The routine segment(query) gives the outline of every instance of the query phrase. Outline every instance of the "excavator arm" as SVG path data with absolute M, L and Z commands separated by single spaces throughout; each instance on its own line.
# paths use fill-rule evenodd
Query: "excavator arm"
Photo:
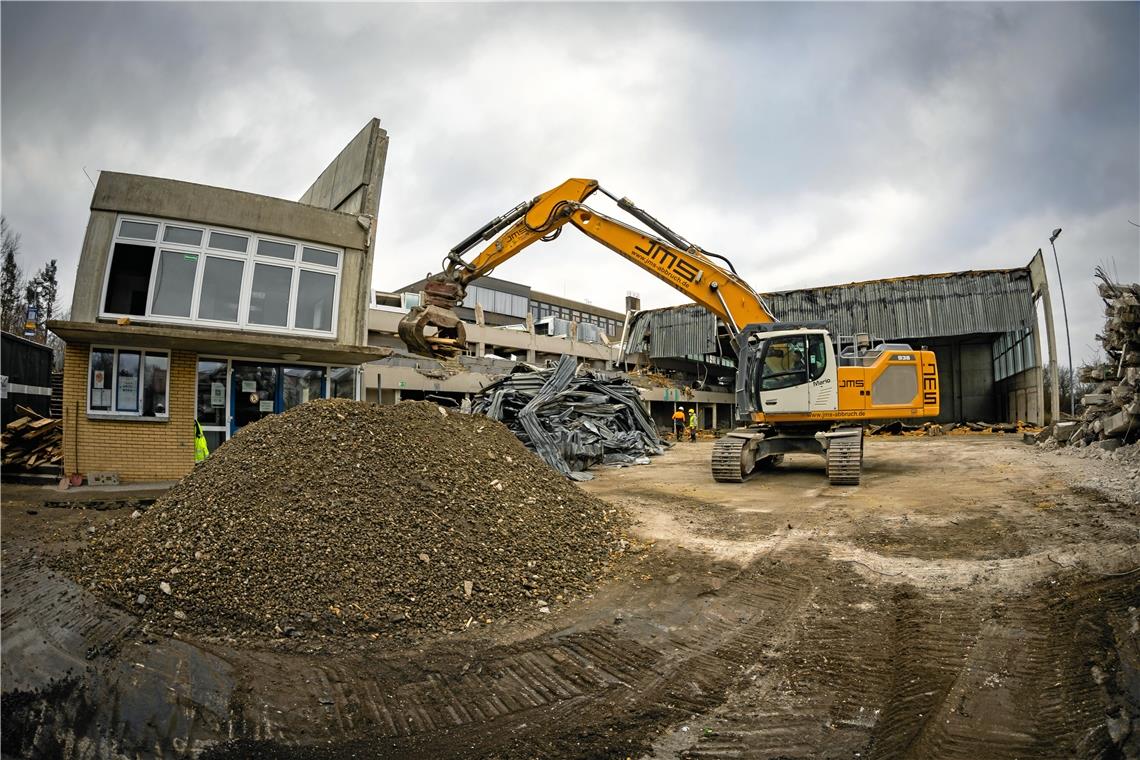
M 617 198 L 606 191 L 593 179 L 572 179 L 491 221 L 453 248 L 445 259 L 443 271 L 428 280 L 423 289 L 423 303 L 409 312 L 399 326 L 400 337 L 412 352 L 428 355 L 455 353 L 466 343 L 463 325 L 453 310 L 463 300 L 468 283 L 491 272 L 498 266 L 535 242 L 554 240 L 567 224 L 652 274 L 716 314 L 735 334 L 748 324 L 776 322 L 760 296 L 736 274 L 729 261 L 692 245 L 626 198 Z M 623 209 L 658 233 L 659 238 L 587 207 L 582 203 L 597 190 L 612 198 Z M 469 262 L 462 256 L 482 239 L 491 242 Z

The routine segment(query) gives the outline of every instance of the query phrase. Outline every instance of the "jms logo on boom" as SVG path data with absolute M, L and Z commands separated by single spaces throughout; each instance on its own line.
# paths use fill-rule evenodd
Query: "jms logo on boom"
M 655 263 L 657 267 L 663 269 L 667 272 L 676 276 L 689 283 L 699 282 L 700 271 L 697 267 L 681 258 L 671 250 L 654 241 L 648 248 L 644 248 L 639 245 L 634 245 L 633 250 Z
M 938 391 L 938 383 L 936 366 L 933 364 L 925 364 L 923 367 L 923 404 L 932 406 L 939 404 Z

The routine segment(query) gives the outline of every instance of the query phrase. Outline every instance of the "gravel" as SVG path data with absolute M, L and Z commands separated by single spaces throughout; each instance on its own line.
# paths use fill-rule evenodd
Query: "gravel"
M 625 518 L 618 510 L 581 491 L 526 449 L 502 423 L 445 410 L 427 401 L 378 406 L 343 400 L 314 401 L 244 428 L 137 519 L 119 521 L 87 539 L 84 549 L 60 559 L 61 567 L 97 593 L 140 616 L 150 626 L 227 637 L 369 636 L 406 643 L 524 615 L 536 618 L 548 604 L 563 604 L 591 590 L 624 545 Z

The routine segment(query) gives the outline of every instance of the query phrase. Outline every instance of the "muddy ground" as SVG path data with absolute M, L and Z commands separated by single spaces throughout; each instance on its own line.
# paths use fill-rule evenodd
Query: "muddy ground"
M 200 756 L 215 758 L 479 757 L 830 758 L 1111 758 L 1140 756 L 1140 523 L 1135 501 L 1122 502 L 1086 488 L 1092 472 L 1127 485 L 1114 494 L 1136 495 L 1125 468 L 1040 452 L 1011 435 L 868 441 L 864 484 L 857 488 L 827 487 L 819 458 L 792 456 L 776 471 L 742 484 L 715 484 L 707 472 L 712 443 L 681 444 L 649 466 L 603 471 L 583 489 L 629 510 L 642 545 L 593 596 L 523 622 L 470 631 L 426 647 L 396 652 L 373 641 L 312 653 L 282 651 L 275 643 L 240 648 L 156 636 L 44 567 L 43 557 L 119 511 L 86 512 L 30 505 L 6 497 L 3 509 L 3 752 L 10 757 Z

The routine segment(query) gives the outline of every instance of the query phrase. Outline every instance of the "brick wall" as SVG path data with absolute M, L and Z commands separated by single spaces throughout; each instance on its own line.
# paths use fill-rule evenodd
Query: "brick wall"
M 168 406 L 170 416 L 165 420 L 108 420 L 92 418 L 87 415 L 87 389 L 90 348 L 87 344 L 67 344 L 65 351 L 63 403 L 64 425 L 64 473 L 117 472 L 122 482 L 130 482 L 180 479 L 194 467 L 194 428 L 196 381 L 196 354 L 184 351 L 171 351 Z

